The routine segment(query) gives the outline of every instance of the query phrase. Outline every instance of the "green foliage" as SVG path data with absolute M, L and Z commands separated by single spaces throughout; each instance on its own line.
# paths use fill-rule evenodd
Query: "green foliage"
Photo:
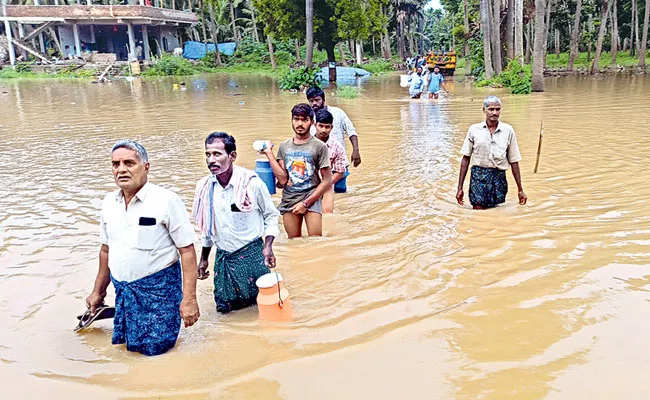
M 370 60 L 367 64 L 355 65 L 355 67 L 363 69 L 374 74 L 381 74 L 386 72 L 393 71 L 393 64 L 390 60 L 380 59 L 376 59 L 374 60 Z
M 15 71 L 18 73 L 32 72 L 31 67 L 32 63 L 26 62 L 17 62 L 15 66 Z
M 193 64 L 188 60 L 182 57 L 177 57 L 170 54 L 163 54 L 161 58 L 155 58 L 151 67 L 142 72 L 144 76 L 181 76 L 197 74 L 203 72 L 201 69 Z
M 361 89 L 354 86 L 338 86 L 336 91 L 335 93 L 336 97 L 346 99 L 352 99 L 356 98 L 360 95 L 361 91 Z
M 280 88 L 283 90 L 300 90 L 305 87 L 320 86 L 320 69 L 316 67 L 309 68 L 305 67 L 300 67 L 302 68 L 291 69 L 281 77 L 278 83 Z
M 485 86 L 498 87 L 509 87 L 512 94 L 529 94 L 533 91 L 531 87 L 532 81 L 532 77 L 531 66 L 527 64 L 522 66 L 515 58 L 515 60 L 511 60 L 506 69 L 502 71 L 502 73 L 490 80 L 481 80 L 477 82 L 477 86 L 481 87 Z

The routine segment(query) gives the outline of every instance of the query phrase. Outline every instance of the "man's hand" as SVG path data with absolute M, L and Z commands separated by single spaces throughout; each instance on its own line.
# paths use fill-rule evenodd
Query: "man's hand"
M 352 161 L 354 167 L 356 167 L 361 163 L 361 159 L 360 155 L 359 150 L 354 150 L 352 153 L 351 157 L 351 161 Z
M 304 214 L 307 212 L 307 209 L 303 203 L 304 202 L 299 202 L 298 204 L 294 205 L 294 206 L 291 210 L 292 213 L 295 214 L 299 215 Z
M 272 248 L 272 246 L 268 245 L 269 246 L 264 246 L 263 252 L 265 265 L 270 268 L 275 268 L 276 264 L 276 262 L 274 254 Z
M 525 205 L 527 202 L 527 197 L 523 191 L 524 190 L 520 190 L 518 193 L 519 203 L 521 205 Z
M 184 298 L 183 299 L 180 305 L 180 314 L 184 322 L 184 325 L 186 328 L 193 325 L 199 320 L 200 314 L 198 304 L 196 298 L 192 298 L 188 299 Z
M 268 142 L 270 145 L 263 150 L 259 152 L 259 153 L 272 157 L 274 157 L 273 149 L 274 145 L 275 144 L 270 141 Z
M 456 199 L 459 205 L 464 205 L 464 192 L 462 188 L 459 188 L 456 195 Z
M 203 280 L 209 277 L 210 273 L 208 269 L 209 265 L 209 263 L 207 259 L 201 259 L 198 264 L 197 267 L 197 277 L 199 280 Z
M 93 315 L 95 314 L 97 308 L 104 304 L 104 300 L 106 296 L 106 293 L 101 294 L 101 293 L 92 292 L 87 298 L 86 301 L 86 305 Z

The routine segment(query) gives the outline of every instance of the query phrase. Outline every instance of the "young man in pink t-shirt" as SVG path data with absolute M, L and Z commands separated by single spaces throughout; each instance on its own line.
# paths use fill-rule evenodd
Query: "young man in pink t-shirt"
M 334 202 L 334 184 L 345 177 L 346 168 L 350 165 L 347 160 L 346 151 L 340 143 L 334 140 L 329 140 L 329 136 L 333 126 L 333 117 L 331 113 L 323 108 L 315 112 L 316 120 L 316 137 L 327 144 L 329 152 L 330 162 L 332 173 L 332 183 L 329 189 L 324 193 L 322 201 L 322 209 L 323 213 L 332 213 Z

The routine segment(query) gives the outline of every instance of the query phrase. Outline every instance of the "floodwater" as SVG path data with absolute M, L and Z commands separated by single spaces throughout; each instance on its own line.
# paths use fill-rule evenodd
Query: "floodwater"
M 650 399 L 650 265 L 650 179 L 648 166 L 650 81 L 647 77 L 565 78 L 547 81 L 547 93 L 513 97 L 495 89 L 474 89 L 460 82 L 450 83 L 451 95 L 439 101 L 408 101 L 396 75 L 368 81 L 361 99 L 328 101 L 345 108 L 359 130 L 362 162 L 349 179 L 350 193 L 336 197 L 336 213 L 325 221 L 326 238 L 287 240 L 284 233 L 276 242 L 279 270 L 286 276 L 296 315 L 293 323 L 261 323 L 254 308 L 227 315 L 216 315 L 209 280 L 198 283 L 201 318 L 197 326 L 182 330 L 176 349 L 163 356 L 147 358 L 110 344 L 111 324 L 102 320 L 83 335 L 71 332 L 94 281 L 97 265 L 100 198 L 113 189 L 109 147 L 120 138 L 139 139 L 151 153 L 151 181 L 179 192 L 189 209 L 195 182 L 207 172 L 201 142 L 209 131 L 226 130 L 238 138 L 238 164 L 253 168 L 256 155 L 250 144 L 257 139 L 281 140 L 292 136 L 289 109 L 303 97 L 279 93 L 272 81 L 258 77 L 187 78 L 187 91 L 172 91 L 172 80 L 122 82 L 105 85 L 58 81 L 0 82 L 0 379 L 4 398 L 46 398 L 283 399 Z M 503 120 L 515 126 L 523 158 L 521 165 L 528 206 L 517 206 L 514 180 L 505 206 L 478 212 L 455 204 L 459 151 L 469 124 L 481 121 L 481 99 L 488 93 L 503 94 Z M 533 174 L 540 124 L 544 120 L 544 136 L 539 173 Z

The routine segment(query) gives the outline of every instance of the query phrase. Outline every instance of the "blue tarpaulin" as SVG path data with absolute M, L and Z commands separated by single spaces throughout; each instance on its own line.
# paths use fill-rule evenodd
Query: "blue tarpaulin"
M 207 44 L 207 52 L 206 49 L 206 45 L 200 42 L 193 41 L 189 41 L 184 43 L 183 56 L 184 58 L 193 59 L 200 59 L 205 57 L 208 52 L 215 52 L 215 44 Z M 219 52 L 227 56 L 231 56 L 234 54 L 236 47 L 236 42 L 228 42 L 224 43 L 219 43 Z
M 341 67 L 337 66 L 336 69 L 337 84 L 348 85 L 354 85 L 365 80 L 372 75 L 371 73 L 365 70 L 359 68 L 347 67 Z M 320 76 L 322 80 L 326 82 L 329 81 L 329 68 L 323 67 L 321 69 Z

